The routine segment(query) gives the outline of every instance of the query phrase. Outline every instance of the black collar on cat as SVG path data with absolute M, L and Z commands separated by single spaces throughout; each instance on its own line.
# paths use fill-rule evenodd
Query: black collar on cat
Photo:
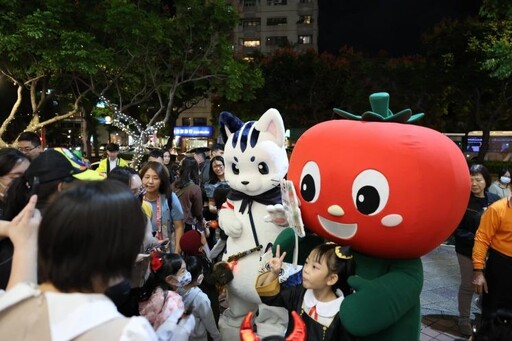
M 239 191 L 232 189 L 229 191 L 227 198 L 235 201 L 242 200 L 242 201 L 239 211 L 242 215 L 245 211 L 248 205 L 255 201 L 261 204 L 266 205 L 273 205 L 281 203 L 281 187 L 277 186 L 264 193 L 255 196 L 251 196 Z

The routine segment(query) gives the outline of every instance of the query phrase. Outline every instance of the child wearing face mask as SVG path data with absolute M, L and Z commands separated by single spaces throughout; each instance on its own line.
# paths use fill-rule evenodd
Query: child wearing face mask
M 182 316 L 185 312 L 185 306 L 180 292 L 184 292 L 185 288 L 191 281 L 191 274 L 187 271 L 185 263 L 182 257 L 177 254 L 166 254 L 155 251 L 151 255 L 151 262 L 150 264 L 151 272 L 141 291 L 139 306 L 139 311 L 140 315 L 146 317 L 154 329 L 158 331 L 159 327 L 173 328 L 173 323 L 169 324 L 167 320 L 176 317 L 176 325 L 187 316 Z
M 220 314 L 220 306 L 218 290 L 216 284 L 216 280 L 212 274 L 213 265 L 207 256 L 204 251 L 204 245 L 206 242 L 204 235 L 195 230 L 191 230 L 184 233 L 179 243 L 183 255 L 186 259 L 191 256 L 197 256 L 200 260 L 202 264 L 203 280 L 198 286 L 208 297 L 211 302 L 211 308 L 213 312 L 216 324 L 218 325 Z
M 191 310 L 196 322 L 195 328 L 190 335 L 189 340 L 192 341 L 208 341 L 208 333 L 213 341 L 217 341 L 221 339 L 220 334 L 215 321 L 211 305 L 211 302 L 207 295 L 198 287 L 202 282 L 204 278 L 202 260 L 196 256 L 190 256 L 185 259 L 187 269 L 191 276 L 192 281 L 187 285 L 186 285 L 181 293 L 185 307 L 187 311 Z

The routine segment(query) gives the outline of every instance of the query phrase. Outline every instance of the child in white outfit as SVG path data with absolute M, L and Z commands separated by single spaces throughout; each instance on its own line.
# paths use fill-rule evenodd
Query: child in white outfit
M 186 311 L 192 309 L 192 313 L 195 318 L 196 322 L 195 328 L 190 335 L 189 341 L 208 341 L 208 333 L 214 341 L 217 341 L 221 339 L 219 330 L 218 330 L 211 307 L 211 303 L 207 295 L 197 286 L 201 284 L 204 277 L 203 272 L 202 263 L 199 257 L 195 256 L 190 256 L 185 259 L 187 269 L 191 274 L 192 278 L 192 282 L 179 292 L 183 299 Z

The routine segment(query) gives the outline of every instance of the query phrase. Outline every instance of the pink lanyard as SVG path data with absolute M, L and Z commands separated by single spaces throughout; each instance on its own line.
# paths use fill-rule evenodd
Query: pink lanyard
M 160 194 L 157 198 L 156 203 L 156 236 L 157 240 L 163 240 L 162 226 L 161 221 L 162 221 L 161 208 L 161 203 Z M 144 198 L 146 200 L 147 200 L 145 196 Z
M 156 204 L 156 215 L 157 213 L 156 219 L 157 231 L 156 238 L 159 240 L 163 240 L 162 222 L 161 201 L 160 197 L 159 195 Z

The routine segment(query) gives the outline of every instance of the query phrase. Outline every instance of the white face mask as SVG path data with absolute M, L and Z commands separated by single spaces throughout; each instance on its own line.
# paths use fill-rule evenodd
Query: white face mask
M 500 179 L 500 183 L 501 182 L 505 184 L 509 184 L 511 182 L 511 178 L 506 176 L 502 176 Z
M 175 284 L 177 288 L 182 288 L 189 284 L 190 284 L 192 278 L 190 272 L 186 271 L 182 276 L 177 277 L 173 276 L 176 281 L 176 284 Z

